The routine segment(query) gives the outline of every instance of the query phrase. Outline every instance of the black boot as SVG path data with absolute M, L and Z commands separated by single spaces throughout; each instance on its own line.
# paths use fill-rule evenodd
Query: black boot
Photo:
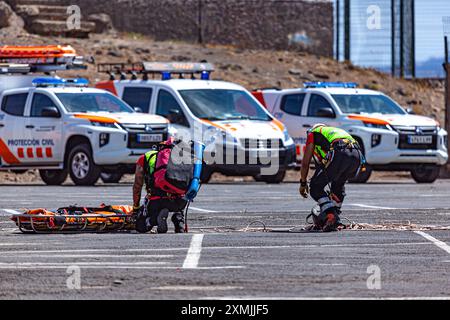
M 158 234 L 164 234 L 168 232 L 168 230 L 167 219 L 169 214 L 169 210 L 167 209 L 162 209 L 159 213 L 157 219 L 157 230 Z
M 339 215 L 335 207 L 330 209 L 325 212 L 325 213 L 321 214 L 320 218 L 323 222 L 324 220 L 323 227 L 323 232 L 331 232 L 338 231 L 338 228 L 340 224 L 340 220 Z
M 175 233 L 184 233 L 185 231 L 184 217 L 182 213 L 178 212 L 179 213 L 174 213 L 172 217 L 172 221 L 174 225 L 175 231 Z

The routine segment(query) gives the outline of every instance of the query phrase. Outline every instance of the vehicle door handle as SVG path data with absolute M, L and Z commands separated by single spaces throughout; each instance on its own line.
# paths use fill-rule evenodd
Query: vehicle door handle
M 0 124 L 0 128 L 4 127 L 4 124 Z
M 33 129 L 36 127 L 32 125 L 27 125 L 26 128 L 29 129 Z
M 303 127 L 306 128 L 311 128 L 312 126 L 308 124 L 304 124 Z

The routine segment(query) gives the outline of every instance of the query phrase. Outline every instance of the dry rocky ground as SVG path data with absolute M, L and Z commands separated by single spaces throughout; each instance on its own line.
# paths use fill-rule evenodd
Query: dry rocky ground
M 287 88 L 301 87 L 303 82 L 315 80 L 324 81 L 347 81 L 358 82 L 360 86 L 381 91 L 391 96 L 403 106 L 413 108 L 415 112 L 437 118 L 442 124 L 444 120 L 444 88 L 443 83 L 434 81 L 397 79 L 374 70 L 359 68 L 347 63 L 339 63 L 330 58 L 322 57 L 299 52 L 252 50 L 245 50 L 229 46 L 222 46 L 202 45 L 172 41 L 162 42 L 154 41 L 150 38 L 137 34 L 121 34 L 115 33 L 91 35 L 89 39 L 77 39 L 46 37 L 28 34 L 21 27 L 19 23 L 14 26 L 0 29 L 0 43 L 13 45 L 70 44 L 77 50 L 80 55 L 92 56 L 96 63 L 109 62 L 170 61 L 197 61 L 206 60 L 216 65 L 216 71 L 213 75 L 214 79 L 221 79 L 238 83 L 249 89 L 273 87 Z M 71 71 L 60 75 L 69 77 L 76 76 L 86 77 L 93 83 L 101 79 L 106 79 L 107 75 L 97 74 L 95 63 L 91 62 L 87 71 Z M 9 173 L 0 173 L 0 181 L 13 182 L 31 182 L 36 180 L 36 175 L 33 171 L 25 175 L 17 175 Z

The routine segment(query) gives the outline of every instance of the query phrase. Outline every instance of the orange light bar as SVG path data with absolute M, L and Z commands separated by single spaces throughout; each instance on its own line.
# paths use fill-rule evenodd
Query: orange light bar
M 390 123 L 386 121 L 381 119 L 366 116 L 356 115 L 349 115 L 348 118 L 354 120 L 359 120 L 364 122 L 365 123 L 375 124 L 380 125 L 387 125 Z
M 6 59 L 17 58 L 55 58 L 72 57 L 76 57 L 76 52 L 74 48 L 68 45 L 67 46 L 55 45 L 51 45 L 47 46 L 4 46 L 0 47 L 0 58 Z
M 116 123 L 117 121 L 111 118 L 100 116 L 91 115 L 85 114 L 75 114 L 74 117 L 77 118 L 84 119 L 95 122 L 102 123 Z

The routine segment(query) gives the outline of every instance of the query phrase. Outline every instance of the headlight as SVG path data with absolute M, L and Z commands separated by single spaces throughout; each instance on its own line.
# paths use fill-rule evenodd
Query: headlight
M 112 128 L 117 128 L 117 127 L 116 123 L 107 123 L 103 122 L 91 121 L 91 125 L 95 126 L 95 127 Z

